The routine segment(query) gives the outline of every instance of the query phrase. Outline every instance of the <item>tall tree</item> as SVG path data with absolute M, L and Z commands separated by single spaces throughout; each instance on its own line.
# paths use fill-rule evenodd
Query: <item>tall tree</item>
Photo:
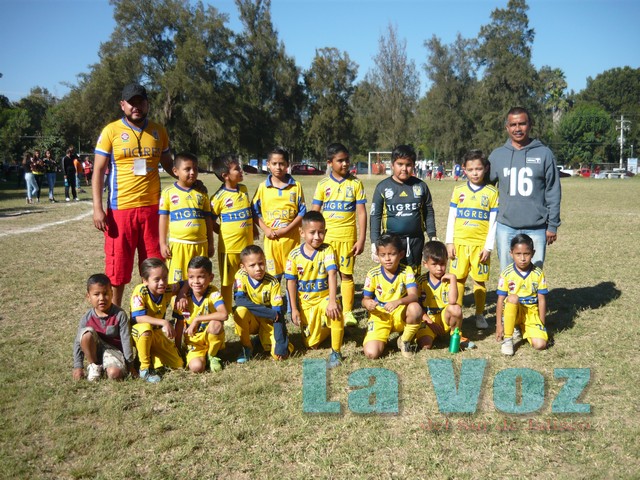
M 380 35 L 378 51 L 374 58 L 375 67 L 367 74 L 366 79 L 373 87 L 375 98 L 374 108 L 370 115 L 369 123 L 377 127 L 378 135 L 378 148 L 391 148 L 397 144 L 411 142 L 413 139 L 407 137 L 415 112 L 420 86 L 415 62 L 408 59 L 406 51 L 406 40 L 398 38 L 397 26 L 388 25 L 387 35 Z
M 548 66 L 543 66 L 538 73 L 540 97 L 545 111 L 550 113 L 552 117 L 553 130 L 557 129 L 563 113 L 567 111 L 570 105 L 566 95 L 567 85 L 564 72 L 558 68 L 554 69 Z
M 327 144 L 335 141 L 339 141 L 348 144 L 352 142 L 353 136 L 353 115 L 350 104 L 351 98 L 355 90 L 354 82 L 357 75 L 357 64 L 351 60 L 346 52 L 343 54 L 335 48 L 325 48 L 317 50 L 310 69 L 305 72 L 304 79 L 307 103 L 306 112 L 306 135 L 310 151 L 316 159 L 323 159 L 323 153 Z

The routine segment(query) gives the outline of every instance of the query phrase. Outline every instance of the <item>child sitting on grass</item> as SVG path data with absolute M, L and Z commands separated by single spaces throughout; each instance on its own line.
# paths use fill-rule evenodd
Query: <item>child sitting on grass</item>
M 87 281 L 87 298 L 92 307 L 80 320 L 74 345 L 74 357 L 73 378 L 78 381 L 84 377 L 83 364 L 85 357 L 88 363 L 87 376 L 88 381 L 96 381 L 100 379 L 104 371 L 109 379 L 120 380 L 125 378 L 128 372 L 137 377 L 137 372 L 132 364 L 134 359 L 131 344 L 128 318 L 124 310 L 112 303 L 112 286 L 108 277 L 103 274 L 93 274 Z

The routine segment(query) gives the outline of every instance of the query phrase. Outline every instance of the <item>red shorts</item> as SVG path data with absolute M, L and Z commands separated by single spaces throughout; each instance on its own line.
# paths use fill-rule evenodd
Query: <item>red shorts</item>
M 154 205 L 121 210 L 107 210 L 105 240 L 105 273 L 109 278 L 113 285 L 117 286 L 127 284 L 131 281 L 135 252 L 137 248 L 139 265 L 147 258 L 153 257 L 162 258 L 159 242 L 159 223 L 158 204 Z

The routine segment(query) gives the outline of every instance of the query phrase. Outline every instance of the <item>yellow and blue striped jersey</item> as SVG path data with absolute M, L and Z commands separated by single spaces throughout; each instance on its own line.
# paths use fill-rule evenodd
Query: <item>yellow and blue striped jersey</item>
M 185 189 L 174 183 L 173 185 L 164 189 L 161 196 L 159 207 L 159 215 L 169 215 L 169 241 L 194 244 L 207 242 L 206 218 L 211 216 L 211 207 L 207 196 L 193 189 Z
M 366 197 L 362 182 L 355 177 L 350 176 L 338 181 L 330 174 L 318 183 L 313 199 L 313 205 L 320 205 L 325 219 L 327 232 L 325 240 L 329 242 L 336 241 L 344 242 L 357 240 L 356 206 L 360 204 L 366 204 Z
M 200 300 L 197 300 L 191 290 L 187 296 L 188 305 L 186 310 L 183 310 L 184 321 L 186 326 L 190 325 L 192 320 L 198 317 L 208 315 L 216 312 L 220 306 L 224 306 L 224 301 L 219 291 L 213 285 L 209 285 L 203 296 Z M 209 321 L 200 323 L 197 333 L 202 332 L 207 328 Z
M 261 280 L 255 280 L 251 278 L 245 270 L 241 269 L 236 273 L 234 287 L 235 295 L 242 294 L 246 296 L 250 301 L 258 305 L 262 305 L 271 308 L 277 312 L 281 312 L 281 308 L 283 304 L 280 283 L 275 277 L 267 273 Z
M 363 296 L 367 298 L 371 298 L 377 301 L 380 305 L 384 305 L 389 302 L 403 298 L 407 295 L 407 289 L 413 287 L 417 287 L 414 270 L 409 266 L 400 265 L 394 275 L 390 277 L 385 273 L 384 269 L 381 265 L 371 268 L 366 276 L 363 291 Z
M 277 230 L 285 227 L 291 223 L 297 216 L 303 216 L 306 212 L 306 206 L 301 184 L 297 182 L 289 175 L 287 175 L 287 186 L 280 188 L 274 186 L 271 179 L 273 175 L 269 175 L 265 181 L 259 185 L 252 201 L 254 213 L 270 228 Z M 288 238 L 296 238 L 299 242 L 299 232 L 289 232 Z
M 458 244 L 476 246 L 484 246 L 489 232 L 489 219 L 492 212 L 497 212 L 499 206 L 498 191 L 493 185 L 486 185 L 476 188 L 468 182 L 456 186 L 452 194 L 450 206 L 456 209 L 456 216 L 454 224 L 454 243 Z
M 519 271 L 513 263 L 502 272 L 500 276 L 496 293 L 500 296 L 506 296 L 512 294 L 516 294 L 519 298 L 519 303 L 525 305 L 534 305 L 538 303 L 538 294 L 548 295 L 548 288 L 544 274 L 542 269 L 532 264 L 530 270 L 524 273 Z
M 441 280 L 435 284 L 431 282 L 430 275 L 427 273 L 420 276 L 418 279 L 420 294 L 420 303 L 426 313 L 430 315 L 435 315 L 440 314 L 445 307 L 449 304 L 449 294 L 450 284 Z
M 143 284 L 137 285 L 133 290 L 130 302 L 130 315 L 132 324 L 136 324 L 136 318 L 147 315 L 154 318 L 161 319 L 165 318 L 167 308 L 182 284 L 178 283 L 172 285 L 168 285 L 164 294 L 156 296 L 149 291 L 148 287 Z
M 329 296 L 329 271 L 333 270 L 337 271 L 334 249 L 329 244 L 323 244 L 309 256 L 304 252 L 304 244 L 301 244 L 290 252 L 287 262 L 284 275 L 286 280 L 295 280 L 297 284 L 298 296 L 300 300 L 300 308 L 304 309 L 316 305 L 322 300 Z
M 223 185 L 211 197 L 211 206 L 214 220 L 220 219 L 220 231 L 218 245 L 219 252 L 234 253 L 240 253 L 244 248 L 253 243 L 253 215 L 247 189 L 245 185 L 239 184 L 237 190 L 232 190 L 227 188 Z

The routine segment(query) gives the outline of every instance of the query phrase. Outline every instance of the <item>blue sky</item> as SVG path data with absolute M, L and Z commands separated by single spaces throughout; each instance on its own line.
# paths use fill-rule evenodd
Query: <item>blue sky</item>
M 434 34 L 447 43 L 453 41 L 458 31 L 465 37 L 476 37 L 481 26 L 488 23 L 492 10 L 506 7 L 506 0 L 272 0 L 272 19 L 288 52 L 302 69 L 309 68 L 317 48 L 334 47 L 346 52 L 359 66 L 359 80 L 373 65 L 372 58 L 378 50 L 378 41 L 390 23 L 397 27 L 400 37 L 406 39 L 408 56 L 415 61 L 420 74 L 423 92 L 427 85 L 423 67 L 427 53 L 423 42 Z M 76 84 L 78 74 L 89 71 L 88 66 L 97 62 L 100 44 L 108 39 L 115 27 L 111 7 L 107 0 L 0 0 L 3 24 L 0 30 L 0 92 L 14 102 L 27 95 L 32 87 L 41 85 L 60 98 L 68 92 L 67 84 Z M 533 63 L 538 68 L 544 65 L 561 68 L 565 73 L 569 88 L 578 91 L 586 87 L 586 79 L 611 68 L 625 66 L 640 67 L 640 28 L 636 25 L 640 14 L 640 2 L 636 0 L 529 0 L 529 23 L 536 33 L 533 49 Z M 237 32 L 240 28 L 234 2 L 230 0 L 206 1 L 231 17 L 228 26 Z

